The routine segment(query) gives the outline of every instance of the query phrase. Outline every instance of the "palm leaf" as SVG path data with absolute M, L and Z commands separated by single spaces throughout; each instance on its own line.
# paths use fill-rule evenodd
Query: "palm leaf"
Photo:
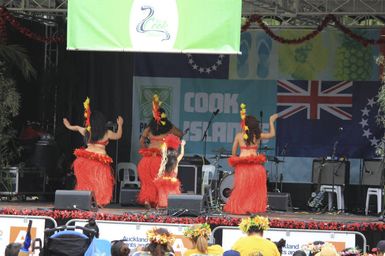
M 29 57 L 27 53 L 26 49 L 19 45 L 13 44 L 8 44 L 0 43 L 0 58 L 3 58 L 5 62 L 17 68 L 22 74 L 25 79 L 28 79 L 32 77 L 36 78 L 36 71 L 32 65 Z

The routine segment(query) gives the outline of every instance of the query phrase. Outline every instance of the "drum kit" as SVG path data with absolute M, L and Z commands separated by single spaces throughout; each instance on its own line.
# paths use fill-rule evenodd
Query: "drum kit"
M 220 165 L 220 160 L 230 158 L 232 153 L 224 148 L 218 148 L 220 149 L 213 150 L 214 156 L 210 158 L 211 164 L 215 167 L 215 171 L 210 180 L 210 185 L 209 198 L 213 198 L 208 202 L 209 207 L 213 209 L 220 209 L 223 204 L 226 204 L 230 196 L 234 186 L 234 172 L 226 170 Z M 275 185 L 274 192 L 280 192 L 278 187 L 279 173 L 279 164 L 284 162 L 284 161 L 275 156 L 271 156 L 266 154 L 268 151 L 272 151 L 274 148 L 266 147 L 262 147 L 260 152 L 266 155 L 268 161 L 275 165 Z M 282 183 L 281 185 L 281 191 L 282 189 Z

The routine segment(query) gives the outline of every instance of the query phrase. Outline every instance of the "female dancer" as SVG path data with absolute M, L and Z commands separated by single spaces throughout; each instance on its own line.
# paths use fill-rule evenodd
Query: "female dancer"
M 119 116 L 117 119 L 118 129 L 116 133 L 106 128 L 106 119 L 103 114 L 97 111 L 90 112 L 89 101 L 88 97 L 84 103 L 86 121 L 85 122 L 85 127 L 71 125 L 69 121 L 65 118 L 63 120 L 65 127 L 72 131 L 77 131 L 85 137 L 87 142 L 87 148 L 76 149 L 74 153 L 76 157 L 73 166 L 77 182 L 75 189 L 78 190 L 89 190 L 94 192 L 95 198 L 98 206 L 103 206 L 109 204 L 112 199 L 114 179 L 110 165 L 112 163 L 112 159 L 107 154 L 105 148 L 109 141 L 110 140 L 119 140 L 122 136 L 122 131 L 123 119 Z
M 209 225 L 210 224 L 204 223 L 202 224 L 198 224 L 187 228 L 184 232 L 184 236 L 188 238 L 189 238 L 193 245 L 193 248 L 188 250 L 183 254 L 184 256 L 197 255 L 223 255 L 223 248 L 219 245 L 215 245 L 209 246 L 208 244 L 208 240 L 211 234 L 211 229 Z
M 263 165 L 266 160 L 266 156 L 257 154 L 258 145 L 261 139 L 269 139 L 275 137 L 275 130 L 274 123 L 278 117 L 277 113 L 271 116 L 269 121 L 270 129 L 269 133 L 261 133 L 259 123 L 255 117 L 251 116 L 246 116 L 246 106 L 241 103 L 241 122 L 242 132 L 238 133 L 235 137 L 232 149 L 232 156 L 229 160 L 229 164 L 235 168 L 235 173 L 234 188 L 229 199 L 224 208 L 224 211 L 235 214 L 247 214 L 267 211 L 266 210 L 267 202 L 266 171 Z M 240 147 L 240 155 L 236 156 L 238 147 Z
M 158 203 L 158 197 L 157 190 L 154 184 L 154 181 L 157 177 L 162 158 L 160 149 L 164 138 L 169 134 L 173 134 L 178 137 L 182 137 L 182 132 L 178 129 L 168 120 L 164 109 L 160 108 L 160 104 L 158 96 L 154 94 L 153 101 L 153 105 L 152 109 L 153 117 L 147 128 L 145 128 L 140 139 L 141 148 L 138 152 L 143 156 L 138 164 L 138 173 L 141 184 L 141 188 L 138 197 L 138 202 L 145 205 L 149 209 L 152 204 L 155 208 Z
M 177 178 L 178 170 L 178 165 L 180 161 L 184 155 L 184 151 L 185 141 L 182 139 L 182 143 L 179 138 L 172 134 L 170 134 L 165 137 L 164 142 L 161 149 L 162 153 L 162 161 L 158 173 L 158 175 L 154 183 L 157 189 L 158 199 L 158 203 L 157 207 L 163 208 L 167 208 L 168 202 L 168 194 L 180 194 L 180 182 Z M 181 153 L 178 156 L 178 148 L 181 143 Z

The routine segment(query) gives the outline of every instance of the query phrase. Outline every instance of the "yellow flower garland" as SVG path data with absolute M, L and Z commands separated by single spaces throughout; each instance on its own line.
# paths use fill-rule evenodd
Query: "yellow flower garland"
M 202 224 L 191 226 L 186 228 L 184 232 L 184 236 L 190 239 L 195 239 L 201 236 L 205 237 L 207 239 L 210 237 L 211 233 L 211 229 L 209 225 L 210 224 L 204 223 Z
M 245 233 L 247 233 L 251 226 L 252 227 L 256 227 L 260 230 L 264 231 L 268 229 L 269 229 L 269 219 L 261 216 L 253 216 L 255 217 L 250 217 L 242 219 L 241 223 L 239 224 L 239 228 Z
M 168 244 L 172 245 L 174 243 L 175 239 L 174 235 L 172 233 L 166 234 L 158 234 L 158 228 L 154 228 L 152 229 L 147 231 L 147 235 L 148 239 L 151 243 L 162 244 Z

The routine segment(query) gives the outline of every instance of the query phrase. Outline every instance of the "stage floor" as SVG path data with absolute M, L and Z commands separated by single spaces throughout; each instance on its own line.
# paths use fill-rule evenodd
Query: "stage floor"
M 379 215 L 371 215 L 367 216 L 340 212 L 329 212 L 319 213 L 300 211 L 287 212 L 279 211 L 268 211 L 265 213 L 259 214 L 261 215 L 269 217 L 270 219 L 286 221 L 316 222 L 328 222 L 326 223 L 334 222 L 350 224 L 353 223 L 379 223 Z M 142 207 L 124 207 L 117 204 L 111 204 L 106 207 L 98 210 L 98 213 L 114 215 L 122 215 L 127 214 L 131 215 L 144 214 L 167 215 L 167 211 L 153 209 L 147 210 Z M 11 202 L 7 201 L 0 201 L 0 209 L 12 209 L 20 211 L 23 210 L 54 210 L 54 203 L 34 201 L 24 201 L 26 202 L 15 201 Z M 242 217 L 242 215 L 233 215 L 218 211 L 214 211 L 204 214 L 205 216 L 216 217 L 221 217 L 225 218 L 230 217 Z

